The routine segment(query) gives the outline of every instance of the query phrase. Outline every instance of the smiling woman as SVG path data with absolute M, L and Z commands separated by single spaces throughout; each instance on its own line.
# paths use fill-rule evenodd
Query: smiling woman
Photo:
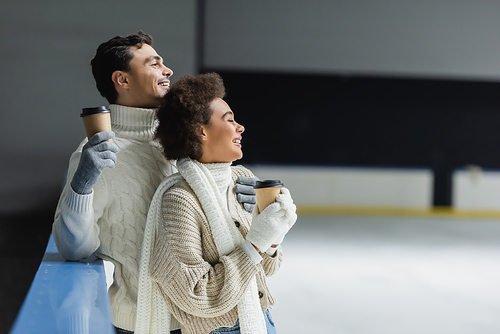
M 177 320 L 180 324 L 182 334 L 235 333 L 251 334 L 277 333 L 268 309 L 276 303 L 265 278 L 274 274 L 280 268 L 282 257 L 280 242 L 296 221 L 295 206 L 288 190 L 284 187 L 277 199 L 260 213 L 256 208 L 251 215 L 237 200 L 237 194 L 232 190 L 238 177 L 254 177 L 250 171 L 240 166 L 234 167 L 230 164 L 243 156 L 241 143 L 244 127 L 236 122 L 234 113 L 224 100 L 225 90 L 221 77 L 213 72 L 196 76 L 186 76 L 179 79 L 165 96 L 157 114 L 159 122 L 156 134 L 167 158 L 176 160 L 179 172 L 164 180 L 158 188 L 150 206 L 141 255 L 138 302 L 135 334 L 167 332 Z
M 234 118 L 234 114 L 230 109 L 226 102 L 220 98 L 218 98 L 211 102 L 210 107 L 212 111 L 212 115 L 209 124 L 200 127 L 200 134 L 202 142 L 202 155 L 198 160 L 203 163 L 231 162 L 238 159 L 241 159 L 243 155 L 241 141 L 244 127 L 236 122 Z
M 162 145 L 167 158 L 176 160 L 183 157 L 188 157 L 192 159 L 200 159 L 203 153 L 203 145 L 208 142 L 212 143 L 212 135 L 215 135 L 214 129 L 218 129 L 217 125 L 207 135 L 206 131 L 211 127 L 213 114 L 219 115 L 213 123 L 219 124 L 225 122 L 229 116 L 223 116 L 227 111 L 231 111 L 229 107 L 222 99 L 225 95 L 225 88 L 221 77 L 214 73 L 196 76 L 185 76 L 179 79 L 172 87 L 169 93 L 165 98 L 162 105 L 157 114 L 159 124 L 155 135 Z M 218 112 L 213 112 L 212 106 L 216 107 Z M 236 157 L 233 161 L 242 157 Z

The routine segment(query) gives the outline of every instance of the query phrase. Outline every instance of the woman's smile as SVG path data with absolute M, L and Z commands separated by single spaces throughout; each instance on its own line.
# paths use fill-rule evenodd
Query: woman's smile
M 211 104 L 212 114 L 210 119 L 210 123 L 206 126 L 202 126 L 202 138 L 203 151 L 202 156 L 198 161 L 205 163 L 213 163 L 232 162 L 242 158 L 243 154 L 242 149 L 242 134 L 245 129 L 242 125 L 238 124 L 235 120 L 234 114 L 227 103 L 220 98 L 216 98 Z

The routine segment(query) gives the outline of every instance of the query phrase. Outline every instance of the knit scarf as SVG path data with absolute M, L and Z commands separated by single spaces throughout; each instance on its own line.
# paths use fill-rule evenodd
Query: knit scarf
M 193 190 L 201 204 L 210 225 L 213 238 L 220 256 L 227 255 L 243 243 L 244 239 L 234 223 L 226 207 L 226 201 L 222 198 L 221 193 L 230 183 L 230 164 L 214 164 L 206 165 L 194 160 L 184 158 L 177 162 L 178 173 L 172 175 L 163 181 L 158 188 L 152 200 L 148 214 L 141 253 L 135 334 L 142 334 L 156 333 L 163 334 L 170 334 L 171 321 L 177 321 L 171 315 L 159 290 L 152 282 L 149 272 L 152 253 L 160 215 L 162 197 L 165 192 L 183 177 Z M 255 275 L 239 302 L 237 307 L 240 325 L 241 334 L 266 334 L 267 331 L 258 296 L 258 289 Z

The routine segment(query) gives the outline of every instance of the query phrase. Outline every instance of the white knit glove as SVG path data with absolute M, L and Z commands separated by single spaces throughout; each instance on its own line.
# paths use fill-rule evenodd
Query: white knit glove
M 289 192 L 286 188 L 282 188 L 282 193 L 277 196 L 277 201 L 266 207 L 259 215 L 257 207 L 254 207 L 252 225 L 245 239 L 249 241 L 261 251 L 266 251 L 275 241 L 282 240 L 284 236 L 295 222 L 297 217 L 295 213 L 295 206 Z
M 288 227 L 287 231 L 277 238 L 273 243 L 277 245 L 281 244 L 285 236 L 297 220 L 296 207 L 290 194 L 289 190 L 286 188 L 282 188 L 281 194 L 277 196 L 276 201 L 284 204 L 282 205 L 286 208 L 285 219 L 287 219 Z

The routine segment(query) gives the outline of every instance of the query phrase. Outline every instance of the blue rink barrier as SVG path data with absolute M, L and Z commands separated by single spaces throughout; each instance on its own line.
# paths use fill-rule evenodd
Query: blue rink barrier
M 108 297 L 104 267 L 102 259 L 91 262 L 75 262 L 65 261 L 58 252 L 52 236 L 51 235 L 42 261 L 10 333 L 17 334 L 115 334 L 111 321 L 111 311 Z

